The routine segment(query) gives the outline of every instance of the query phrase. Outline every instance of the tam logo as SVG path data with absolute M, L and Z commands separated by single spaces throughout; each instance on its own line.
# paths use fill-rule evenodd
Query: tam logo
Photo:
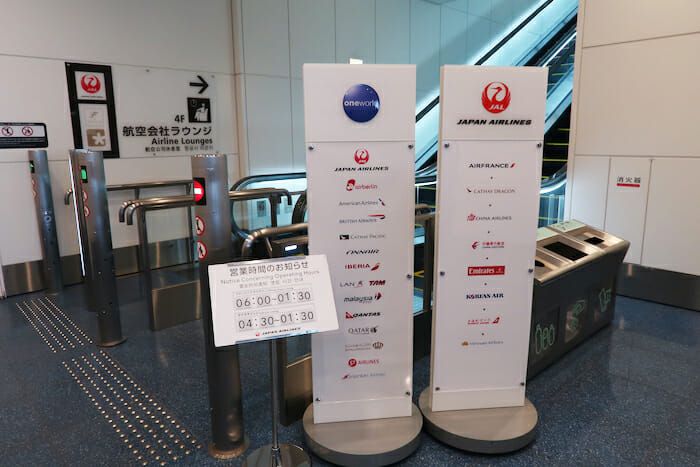
M 501 82 L 490 82 L 484 89 L 482 93 L 482 106 L 488 111 L 492 113 L 500 113 L 507 109 L 511 99 L 511 95 L 507 85 Z
M 87 74 L 82 77 L 80 81 L 82 89 L 87 93 L 94 94 L 98 92 L 101 88 L 101 84 L 99 78 L 95 75 L 91 74 Z
M 366 149 L 362 148 L 355 150 L 354 156 L 355 162 L 360 165 L 362 165 L 366 164 L 369 160 L 369 153 Z

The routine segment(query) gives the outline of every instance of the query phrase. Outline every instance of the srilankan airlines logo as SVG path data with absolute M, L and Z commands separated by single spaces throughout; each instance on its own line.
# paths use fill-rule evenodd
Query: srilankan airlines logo
M 500 113 L 507 109 L 511 99 L 511 95 L 507 85 L 501 82 L 490 82 L 484 89 L 482 93 L 482 106 L 488 111 L 492 113 Z
M 364 84 L 356 84 L 349 88 L 345 93 L 343 100 L 343 108 L 346 115 L 352 120 L 359 123 L 364 123 L 373 119 L 378 113 L 380 106 L 380 100 L 378 94 L 371 86 Z

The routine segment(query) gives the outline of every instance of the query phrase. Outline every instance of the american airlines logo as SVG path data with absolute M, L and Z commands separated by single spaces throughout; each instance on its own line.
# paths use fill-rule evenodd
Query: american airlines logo
M 354 207 L 361 206 L 359 207 L 370 206 L 387 206 L 381 198 L 377 198 L 376 200 L 351 201 L 339 201 L 339 206 L 342 207 L 350 207 L 350 206 Z

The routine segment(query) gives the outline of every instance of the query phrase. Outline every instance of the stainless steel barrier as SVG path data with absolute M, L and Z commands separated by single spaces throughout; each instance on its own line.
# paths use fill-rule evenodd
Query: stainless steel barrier
M 81 250 L 84 254 L 82 259 L 87 278 L 86 283 L 88 307 L 97 314 L 99 337 L 95 339 L 98 346 L 113 346 L 122 343 L 125 339 L 122 334 L 113 255 L 103 160 L 102 153 L 85 150 L 71 150 L 69 160 L 72 178 L 72 185 L 76 194 L 76 213 L 79 223 L 84 229 L 80 237 Z
M 182 195 L 184 196 L 161 197 L 127 201 L 122 204 L 119 211 L 119 220 L 131 226 L 136 222 L 139 241 L 138 254 L 139 268 L 144 273 L 143 281 L 149 318 L 150 329 L 156 331 L 197 319 L 202 318 L 202 311 L 200 307 L 199 280 L 192 277 L 175 284 L 154 287 L 151 272 L 151 264 L 146 217 L 147 213 L 151 211 L 181 208 L 187 208 L 189 237 L 193 239 L 191 209 L 195 204 L 195 195 Z M 260 199 L 279 200 L 283 197 L 291 200 L 291 195 L 286 189 L 267 188 L 228 192 L 229 202 L 237 202 Z M 187 251 L 198 251 L 193 246 Z M 194 261 L 193 254 L 189 257 Z
M 171 180 L 167 181 L 163 181 L 143 182 L 112 185 L 107 185 L 106 188 L 108 192 L 117 191 L 134 191 L 136 200 L 140 198 L 140 190 L 144 189 L 170 187 L 177 186 L 184 186 L 188 194 L 190 193 L 192 185 L 192 180 Z M 73 189 L 67 189 L 64 195 L 64 204 L 69 205 L 71 201 L 73 193 Z
M 49 172 L 47 154 L 46 150 L 29 150 L 28 155 L 30 167 L 30 174 L 35 204 L 43 261 L 44 283 L 48 293 L 53 294 L 59 293 L 63 288 L 63 278 L 59 248 L 57 236 L 56 224 Z
M 528 367 L 528 379 L 533 377 L 598 330 L 611 322 L 614 316 L 616 281 L 618 272 L 629 246 L 629 242 L 576 221 L 568 221 L 539 229 L 534 270 L 533 304 Z

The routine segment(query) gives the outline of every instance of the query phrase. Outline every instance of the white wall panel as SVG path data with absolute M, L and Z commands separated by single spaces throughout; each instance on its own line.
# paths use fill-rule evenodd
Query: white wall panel
M 302 67 L 304 63 L 334 63 L 336 50 L 335 41 L 335 28 L 334 3 L 326 0 L 289 0 L 289 24 L 290 29 L 289 40 L 285 39 L 274 46 L 284 48 L 289 45 L 291 56 L 291 78 L 302 79 Z
M 641 260 L 643 240 L 650 167 L 651 162 L 649 158 L 638 158 L 612 157 L 610 164 L 610 174 L 608 184 L 607 205 L 604 230 L 612 234 L 630 241 L 631 244 L 624 261 L 639 264 Z
M 463 12 L 467 12 L 468 8 L 469 0 L 453 0 L 443 4 L 445 6 L 451 8 L 456 9 Z
M 77 61 L 129 64 L 187 69 L 199 69 L 227 73 L 233 72 L 233 44 L 231 32 L 231 0 L 208 0 L 204 3 L 185 0 L 150 0 L 146 2 L 139 0 L 72 0 L 68 1 L 36 0 L 29 2 L 2 0 L 0 6 L 3 12 L 0 17 L 0 53 L 38 57 L 55 57 Z
M 241 15 L 241 20 L 243 28 L 243 49 L 246 73 L 274 76 L 289 76 L 289 20 L 286 0 L 242 0 Z
M 600 229 L 605 225 L 606 191 L 610 159 L 606 157 L 576 157 L 573 176 L 571 194 L 572 202 L 571 217 Z
M 375 0 L 335 0 L 335 7 L 336 48 L 335 57 L 336 63 L 348 63 L 349 57 L 362 59 L 367 64 L 375 63 Z
M 385 64 L 401 64 L 410 62 L 410 0 L 378 0 L 376 4 L 376 63 Z
M 691 58 L 690 51 L 700 52 L 700 34 L 583 49 L 578 102 L 578 124 L 575 150 L 577 154 L 600 155 L 697 156 L 700 152 L 700 140 L 697 136 L 698 120 L 698 103 L 700 99 L 700 60 Z
M 304 171 L 306 166 L 306 153 L 305 144 L 304 119 L 303 80 L 291 79 L 291 101 L 292 125 L 293 167 L 295 171 Z
M 491 21 L 487 19 L 478 16 L 470 15 L 467 18 L 467 57 L 470 59 L 477 59 L 476 54 L 486 45 L 492 40 L 491 33 Z
M 0 205 L 0 254 L 4 265 L 12 264 L 41 259 L 41 255 L 36 217 L 29 172 L 29 164 L 25 162 L 0 164 L 0 184 L 3 188 L 2 192 L 5 199 Z
M 700 32 L 700 3 L 696 0 L 677 0 L 669 1 L 647 0 L 590 1 L 586 2 L 584 47 L 622 42 L 695 32 Z
M 411 12 L 410 55 L 410 62 L 417 65 L 417 89 L 424 90 L 438 89 L 439 85 L 439 57 L 440 35 L 440 6 L 420 0 L 411 0 Z
M 700 249 L 697 244 L 700 237 L 700 192 L 697 188 L 700 171 L 700 158 L 688 159 L 666 158 L 668 159 L 653 159 L 651 167 L 651 179 L 649 189 L 649 198 L 646 222 L 644 246 L 642 254 L 642 265 L 691 274 L 700 275 Z
M 492 1 L 494 0 L 468 0 L 468 14 L 479 16 L 485 18 L 490 19 L 491 15 Z
M 461 11 L 456 10 L 443 6 L 441 14 L 441 27 L 440 66 L 445 64 L 462 65 L 466 63 L 467 49 L 467 14 Z
M 290 83 L 288 79 L 262 76 L 246 75 L 245 80 L 247 98 L 248 148 L 248 162 L 249 174 L 261 174 L 293 171 Z
M 501 25 L 509 25 L 514 18 L 514 10 L 515 6 L 513 0 L 492 0 L 492 5 L 491 16 L 490 18 L 492 21 Z

